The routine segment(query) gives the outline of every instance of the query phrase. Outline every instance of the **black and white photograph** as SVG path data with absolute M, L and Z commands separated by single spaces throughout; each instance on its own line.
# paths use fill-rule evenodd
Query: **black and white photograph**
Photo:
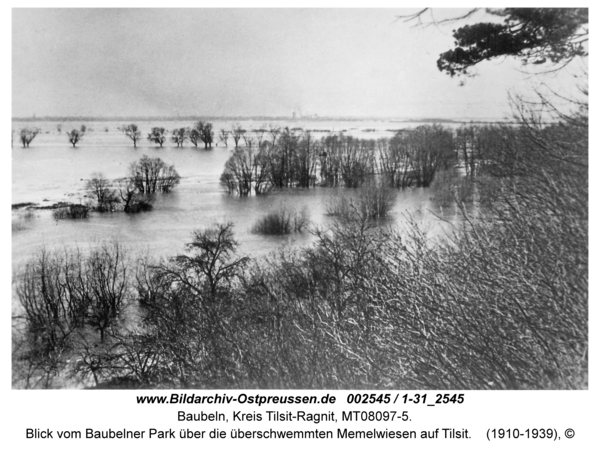
M 588 119 L 588 8 L 414 8 L 12 8 L 11 235 L 11 390 L 165 389 L 227 390 L 588 390 L 588 216 L 589 212 Z

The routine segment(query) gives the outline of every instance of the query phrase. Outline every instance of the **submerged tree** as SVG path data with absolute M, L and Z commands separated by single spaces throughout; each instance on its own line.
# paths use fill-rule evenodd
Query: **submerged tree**
M 99 212 L 109 212 L 114 211 L 116 206 L 119 202 L 116 192 L 111 186 L 111 182 L 100 173 L 93 173 L 91 178 L 87 181 L 86 186 L 87 190 L 96 198 L 97 204 L 96 210 Z
M 201 136 L 201 132 L 196 128 L 198 127 L 191 128 L 193 129 L 188 130 L 188 137 L 190 141 L 196 148 L 198 145 L 198 143 L 202 141 Z
M 212 147 L 214 136 L 213 127 L 212 123 L 208 122 L 203 122 L 201 121 L 197 123 L 201 133 L 201 138 L 205 145 L 205 148 L 209 148 Z
M 238 145 L 240 140 L 244 135 L 246 131 L 238 124 L 233 124 L 232 127 L 231 134 L 235 144 L 235 147 L 238 148 Z
M 159 144 L 160 147 L 162 147 L 166 139 L 165 132 L 166 134 L 165 128 L 159 127 L 153 127 L 151 131 L 148 135 L 148 140 L 154 143 Z
M 130 169 L 130 175 L 129 179 L 138 192 L 145 194 L 152 194 L 158 192 L 168 193 L 179 183 L 180 178 L 173 165 L 168 165 L 159 158 L 151 158 L 145 155 L 139 161 L 131 164 Z
M 189 130 L 185 128 L 181 127 L 183 128 L 173 129 L 171 138 L 174 143 L 175 143 L 177 147 L 183 147 L 183 143 L 188 139 L 189 134 Z
M 453 136 L 451 132 L 439 125 L 433 125 L 431 126 L 420 126 L 408 134 L 407 139 L 407 143 L 410 155 L 410 162 L 417 187 L 426 187 L 430 185 L 434 178 L 437 170 L 441 168 L 448 168 L 455 155 L 454 150 Z
M 391 187 L 398 188 L 403 188 L 410 187 L 415 180 L 415 174 L 411 162 L 411 154 L 409 150 L 407 134 L 399 131 L 392 139 L 380 139 L 377 143 L 380 171 L 386 178 L 386 180 Z
M 120 129 L 123 133 L 133 141 L 134 148 L 137 147 L 137 143 L 141 138 L 141 132 L 136 124 L 131 124 L 121 127 Z
M 255 151 L 251 148 L 236 148 L 231 156 L 225 164 L 225 168 L 221 178 L 221 183 L 225 185 L 229 193 L 235 192 L 241 196 L 248 196 L 251 192 L 255 169 Z
M 78 129 L 74 129 L 69 132 L 67 132 L 67 135 L 72 146 L 75 147 L 78 142 L 82 139 L 84 135 L 84 131 L 76 130 Z
M 119 195 L 123 204 L 123 211 L 129 214 L 142 212 L 151 210 L 153 207 L 151 202 L 152 198 L 138 193 L 137 189 L 132 180 L 128 178 L 125 178 L 118 181 L 118 185 Z
M 30 144 L 33 139 L 39 134 L 40 130 L 40 129 L 35 127 L 31 128 L 27 127 L 20 130 L 20 138 L 24 148 L 29 147 Z
M 228 144 L 227 143 L 229 135 L 230 134 L 228 130 L 224 129 L 220 129 L 219 136 L 219 142 L 223 142 L 227 148 Z

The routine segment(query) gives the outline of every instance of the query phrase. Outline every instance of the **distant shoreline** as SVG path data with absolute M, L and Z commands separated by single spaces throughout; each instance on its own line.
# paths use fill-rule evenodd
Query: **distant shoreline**
M 182 116 L 175 117 L 173 116 L 144 116 L 116 117 L 72 116 L 41 116 L 39 117 L 13 117 L 12 122 L 35 122 L 39 121 L 58 122 L 79 122 L 83 121 L 94 122 L 110 122 L 153 121 L 194 121 L 201 120 L 224 121 L 242 121 L 246 120 L 259 121 L 289 121 L 293 122 L 312 121 L 372 121 L 406 123 L 420 122 L 425 123 L 505 123 L 509 124 L 515 122 L 510 120 L 488 118 L 490 119 L 473 119 L 419 118 L 401 118 L 369 117 L 325 117 L 327 116 L 293 118 L 286 116 Z

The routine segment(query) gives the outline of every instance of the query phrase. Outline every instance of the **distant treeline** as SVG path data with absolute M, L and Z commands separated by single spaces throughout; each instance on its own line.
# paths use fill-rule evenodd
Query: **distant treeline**
M 223 121 L 227 122 L 232 121 L 300 121 L 304 120 L 309 121 L 350 121 L 354 122 L 369 121 L 410 122 L 408 123 L 511 123 L 510 121 L 500 120 L 469 120 L 437 118 L 411 118 L 403 119 L 380 117 L 372 117 L 366 116 L 362 117 L 350 116 L 346 117 L 336 116 L 315 116 L 299 118 L 294 118 L 287 116 L 207 116 L 187 115 L 185 116 L 43 116 L 13 117 L 12 122 L 34 122 L 38 121 L 61 122 L 123 122 L 138 121 L 142 122 L 165 121 L 195 121 L 202 120 Z

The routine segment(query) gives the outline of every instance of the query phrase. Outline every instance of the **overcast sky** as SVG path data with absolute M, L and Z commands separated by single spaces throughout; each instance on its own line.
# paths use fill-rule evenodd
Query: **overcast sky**
M 508 91 L 527 92 L 532 82 L 517 62 L 507 59 L 481 64 L 477 76 L 463 83 L 438 71 L 436 63 L 439 54 L 452 47 L 452 26 L 416 29 L 395 18 L 416 10 L 368 9 L 13 9 L 13 34 L 13 116 L 72 116 L 235 115 L 291 115 L 293 111 L 324 116 L 429 117 L 460 118 L 500 118 L 509 114 Z M 556 87 L 573 81 L 552 79 Z

